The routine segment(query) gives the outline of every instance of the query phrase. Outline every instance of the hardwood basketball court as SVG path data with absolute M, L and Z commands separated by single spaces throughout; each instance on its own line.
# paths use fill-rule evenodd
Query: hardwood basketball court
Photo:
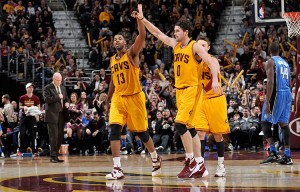
M 121 156 L 121 162 L 125 175 L 125 179 L 117 181 L 106 181 L 105 175 L 111 171 L 112 167 L 112 160 L 110 155 L 78 156 L 60 156 L 66 161 L 63 163 L 50 163 L 48 157 L 28 158 L 20 158 L 12 159 L 10 158 L 0 159 L 0 191 L 50 191 L 61 192 L 106 191 L 156 191 L 160 192 L 169 191 L 188 191 L 199 192 L 208 191 L 217 192 L 230 191 L 234 192 L 241 191 L 252 191 L 259 192 L 268 191 L 272 192 L 281 191 L 300 191 L 300 152 L 292 152 L 292 156 L 294 161 L 294 165 L 288 166 L 272 164 L 268 165 L 260 165 L 259 162 L 268 155 L 266 151 L 260 152 L 255 152 L 244 151 L 240 152 L 225 152 L 225 163 L 227 175 L 223 178 L 215 178 L 214 173 L 216 168 L 217 156 L 215 152 L 206 153 L 205 158 L 205 165 L 209 172 L 208 176 L 204 178 L 191 180 L 179 180 L 176 176 L 183 167 L 184 154 L 162 154 L 163 160 L 162 177 L 152 178 L 151 173 L 151 160 L 149 155 L 125 155 Z

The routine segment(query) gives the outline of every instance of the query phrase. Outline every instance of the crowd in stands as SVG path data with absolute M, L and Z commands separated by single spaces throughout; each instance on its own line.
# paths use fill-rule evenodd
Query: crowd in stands
M 115 52 L 112 46 L 112 39 L 115 34 L 120 33 L 126 38 L 129 47 L 137 35 L 136 22 L 130 15 L 135 6 L 135 2 L 129 3 L 125 1 L 117 3 L 110 1 L 91 0 L 77 1 L 74 7 L 81 25 L 83 33 L 89 33 L 91 48 L 89 55 L 90 66 L 94 67 L 100 71 L 93 73 L 92 81 L 84 81 L 85 72 L 77 68 L 76 58 L 72 52 L 64 50 L 64 46 L 56 36 L 52 18 L 52 12 L 44 0 L 28 2 L 8 0 L 3 6 L 0 23 L 0 40 L 2 44 L 1 55 L 4 62 L 9 51 L 12 57 L 18 57 L 23 53 L 29 55 L 37 65 L 35 79 L 32 81 L 36 84 L 44 77 L 46 83 L 50 83 L 53 72 L 60 71 L 65 81 L 71 81 L 69 77 L 73 78 L 68 87 L 71 105 L 69 109 L 71 120 L 66 125 L 66 132 L 65 143 L 69 144 L 69 153 L 88 153 L 92 154 L 96 151 L 103 152 L 109 151 L 109 129 L 107 125 L 108 113 L 103 106 L 107 93 L 110 80 L 109 65 L 110 58 Z M 263 137 L 261 136 L 260 117 L 264 94 L 265 76 L 263 64 L 269 57 L 267 49 L 269 44 L 274 41 L 281 42 L 283 49 L 281 55 L 288 61 L 293 71 L 293 57 L 296 53 L 289 44 L 296 46 L 296 40 L 288 38 L 286 26 L 255 26 L 251 20 L 252 6 L 246 1 L 244 5 L 247 17 L 243 21 L 243 26 L 238 33 L 240 37 L 236 43 L 237 47 L 226 45 L 223 52 L 217 56 L 221 65 L 222 83 L 228 102 L 228 118 L 232 133 L 224 136 L 226 143 L 226 150 L 230 151 L 234 149 L 263 149 Z M 173 65 L 173 56 L 172 49 L 161 42 L 151 35 L 147 34 L 145 46 L 140 56 L 141 60 L 141 83 L 146 94 L 150 134 L 158 151 L 165 152 L 169 149 L 173 151 L 179 151 L 183 149 L 180 137 L 174 128 L 174 119 L 176 112 L 176 106 Z M 216 36 L 223 5 L 221 0 L 181 1 L 177 6 L 175 1 L 169 1 L 159 4 L 155 1 L 146 0 L 142 1 L 145 17 L 167 34 L 171 36 L 176 22 L 180 19 L 188 19 L 195 25 L 192 34 L 194 40 L 200 35 L 209 37 L 213 43 Z M 17 135 L 9 133 L 18 133 L 19 108 L 14 101 L 13 121 L 9 123 L 9 127 L 3 125 L 2 136 L 2 147 L 9 148 L 8 153 L 15 153 L 17 149 Z M 47 134 L 46 127 L 43 123 L 43 112 L 37 119 L 38 142 L 35 150 L 42 148 L 39 152 L 47 149 Z M 210 151 L 215 149 L 213 138 L 208 134 L 207 145 Z M 136 145 L 135 137 L 127 134 L 127 142 Z M 128 145 L 128 152 L 136 150 L 133 146 Z M 7 70 L 6 65 L 2 64 L 2 70 Z M 10 103 L 5 102 L 2 95 L 2 103 L 6 105 Z M 126 141 L 126 137 L 122 137 L 122 145 Z M 16 70 L 13 66 L 10 70 Z M 243 71 L 242 75 L 238 75 Z

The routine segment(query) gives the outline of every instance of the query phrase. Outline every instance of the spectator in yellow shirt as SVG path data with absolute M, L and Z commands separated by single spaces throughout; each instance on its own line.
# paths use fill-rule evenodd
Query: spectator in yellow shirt
M 3 10 L 8 14 L 12 12 L 10 11 L 14 11 L 14 2 L 12 0 L 8 0 L 6 4 L 3 6 Z
M 18 1 L 18 5 L 14 8 L 16 13 L 19 12 L 23 14 L 25 12 L 25 8 L 22 4 L 22 1 L 20 0 Z
M 100 22 L 107 21 L 109 23 L 114 19 L 113 15 L 110 13 L 109 6 L 105 5 L 104 7 L 104 11 L 101 12 L 99 16 L 99 20 Z

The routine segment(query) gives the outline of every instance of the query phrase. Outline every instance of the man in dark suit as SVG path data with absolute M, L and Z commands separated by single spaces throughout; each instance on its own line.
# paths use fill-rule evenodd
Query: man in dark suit
M 61 74 L 57 72 L 53 74 L 52 82 L 45 87 L 43 91 L 43 95 L 45 102 L 45 121 L 47 124 L 49 137 L 50 149 L 50 155 L 51 157 L 50 162 L 56 163 L 59 162 L 64 162 L 58 158 L 59 149 L 63 140 L 64 130 L 64 125 L 68 120 L 67 116 L 68 110 L 69 100 L 65 86 L 61 86 L 62 78 Z

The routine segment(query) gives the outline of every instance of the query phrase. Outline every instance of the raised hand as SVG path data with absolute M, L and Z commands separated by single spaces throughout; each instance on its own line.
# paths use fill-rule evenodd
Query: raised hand
M 137 19 L 143 20 L 142 19 L 144 18 L 142 8 L 142 4 L 138 4 L 138 11 L 133 11 L 131 15 L 133 17 Z

